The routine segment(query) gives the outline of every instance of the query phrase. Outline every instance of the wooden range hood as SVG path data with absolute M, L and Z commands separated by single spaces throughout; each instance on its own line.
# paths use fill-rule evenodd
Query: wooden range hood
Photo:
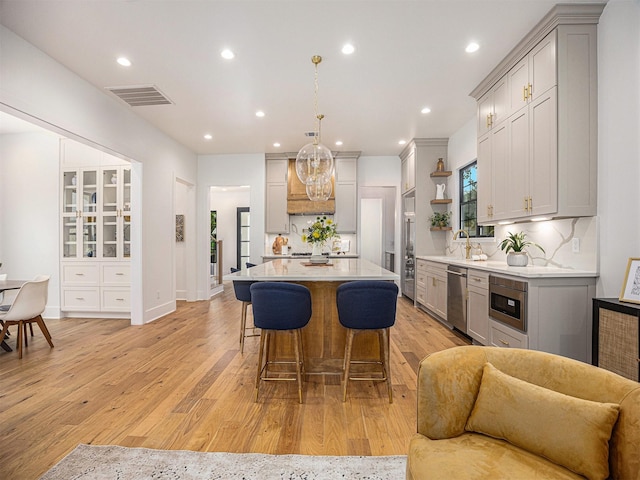
M 331 197 L 326 201 L 312 201 L 308 198 L 305 185 L 299 179 L 296 173 L 295 162 L 295 158 L 289 158 L 288 169 L 287 204 L 287 213 L 295 215 L 312 214 L 335 214 L 335 173 L 331 176 L 332 190 Z

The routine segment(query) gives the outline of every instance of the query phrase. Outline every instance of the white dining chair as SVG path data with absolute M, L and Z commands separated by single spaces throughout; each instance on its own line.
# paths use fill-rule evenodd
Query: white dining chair
M 5 334 L 10 326 L 14 325 L 18 325 L 17 336 L 17 347 L 19 354 L 19 358 L 22 358 L 23 343 L 28 347 L 27 330 L 27 325 L 31 325 L 37 323 L 51 348 L 54 347 L 51 336 L 45 323 L 41 316 L 45 309 L 48 297 L 48 288 L 49 276 L 45 275 L 39 275 L 32 281 L 26 282 L 20 289 L 14 301 L 7 312 L 0 312 L 0 318 L 4 323 L 0 338 L 4 338 Z

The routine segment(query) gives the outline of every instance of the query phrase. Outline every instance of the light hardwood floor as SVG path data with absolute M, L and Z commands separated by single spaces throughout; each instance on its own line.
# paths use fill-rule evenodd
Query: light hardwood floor
M 294 382 L 269 382 L 262 387 L 258 404 L 253 400 L 258 338 L 247 338 L 243 356 L 239 351 L 240 302 L 236 301 L 230 283 L 223 293 L 209 302 L 180 303 L 176 312 L 144 326 L 130 326 L 128 320 L 86 319 L 47 320 L 56 347 L 51 350 L 37 328 L 20 361 L 15 353 L 0 352 L 0 477 L 10 479 L 36 479 L 80 443 L 205 451 L 313 454 L 324 455 L 385 455 L 406 454 L 409 439 L 415 431 L 416 371 L 419 360 L 429 353 L 469 342 L 413 307 L 406 298 L 399 299 L 396 325 L 391 330 L 391 351 L 394 404 L 389 404 L 384 383 L 351 382 L 347 402 L 342 403 L 339 376 L 309 376 L 305 382 L 304 404 L 299 404 Z M 11 347 L 15 345 L 15 329 L 12 329 Z

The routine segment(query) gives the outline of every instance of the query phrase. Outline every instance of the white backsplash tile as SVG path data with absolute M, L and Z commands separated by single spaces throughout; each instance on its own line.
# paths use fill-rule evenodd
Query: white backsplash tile
M 506 255 L 499 247 L 499 243 L 510 233 L 525 232 L 528 240 L 538 244 L 544 248 L 545 253 L 534 247 L 527 248 L 531 264 L 538 266 L 548 266 L 593 271 L 598 271 L 598 234 L 598 217 L 582 217 L 536 222 L 514 224 L 495 227 L 495 241 L 480 243 L 470 240 L 473 247 L 472 254 L 480 253 L 478 247 L 488 256 L 490 260 L 506 261 Z M 452 235 L 449 235 L 445 255 L 463 259 L 465 254 L 464 242 L 452 242 Z M 579 252 L 573 252 L 573 239 L 579 239 Z
M 289 218 L 290 225 L 289 234 L 282 234 L 282 236 L 288 238 L 288 245 L 291 247 L 289 252 L 311 252 L 312 246 L 307 243 L 302 241 L 302 236 L 304 232 L 308 227 L 311 222 L 315 221 L 318 215 L 291 215 Z M 340 234 L 341 240 L 350 240 L 350 248 L 351 253 L 356 253 L 356 242 L 357 236 L 353 234 Z M 265 252 L 270 253 L 273 242 L 277 235 L 269 233 L 266 237 Z M 325 215 L 329 219 L 333 219 L 333 215 Z M 327 251 L 330 247 L 329 244 Z

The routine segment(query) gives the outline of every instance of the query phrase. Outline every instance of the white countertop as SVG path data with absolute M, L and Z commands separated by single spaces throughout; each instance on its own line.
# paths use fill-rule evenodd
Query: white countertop
M 598 277 L 598 272 L 548 266 L 539 266 L 529 265 L 525 267 L 516 267 L 508 266 L 506 261 L 497 261 L 493 260 L 483 261 L 476 261 L 444 256 L 416 256 L 416 259 L 432 261 L 440 263 L 460 266 L 472 269 L 481 270 L 513 276 L 529 278 L 567 278 L 590 277 Z
M 388 280 L 395 281 L 399 280 L 399 275 L 383 268 L 367 260 L 354 258 L 331 258 L 328 266 L 305 266 L 304 264 L 309 262 L 308 258 L 304 259 L 280 258 L 247 269 L 243 269 L 239 272 L 231 273 L 224 276 L 224 280 L 275 281 L 341 281 L 364 280 Z
M 285 255 L 270 254 L 266 254 L 261 257 L 265 260 L 281 259 L 283 258 L 292 259 L 290 258 L 297 259 L 307 259 L 308 261 L 309 256 L 293 255 L 289 254 Z M 332 253 L 327 257 L 332 258 L 359 258 L 359 254 L 342 254 Z

